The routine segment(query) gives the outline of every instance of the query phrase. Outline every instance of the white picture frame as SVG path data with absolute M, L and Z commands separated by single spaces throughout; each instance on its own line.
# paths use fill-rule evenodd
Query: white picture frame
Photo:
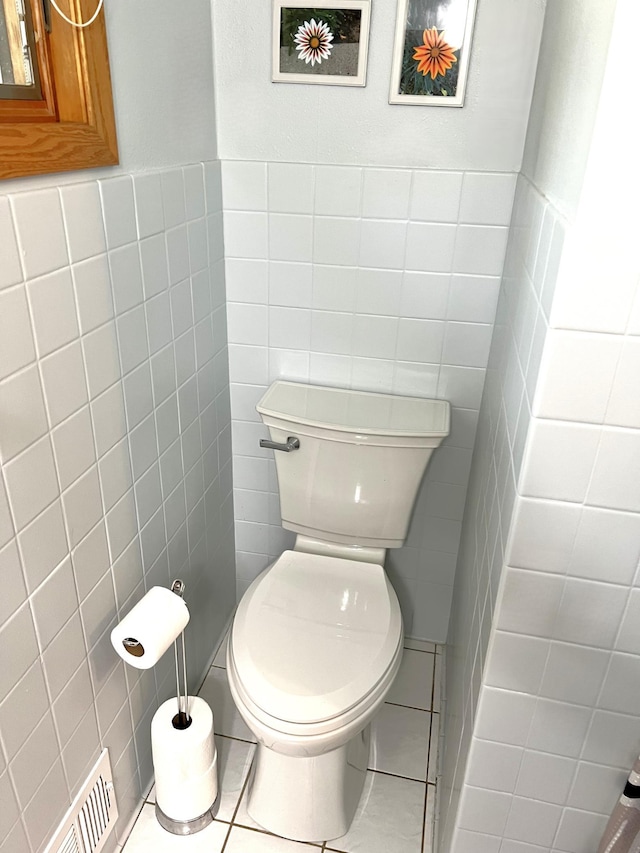
M 468 74 L 473 30 L 476 8 L 476 0 L 451 0 L 446 5 L 439 0 L 398 0 L 389 100 L 389 104 L 402 104 L 455 107 L 463 107 Z
M 280 83 L 315 84 L 365 87 L 366 83 L 367 62 L 371 9 L 371 0 L 327 0 L 315 6 L 304 0 L 273 0 L 272 59 L 272 81 Z M 305 14 L 297 14 L 297 10 L 304 10 Z

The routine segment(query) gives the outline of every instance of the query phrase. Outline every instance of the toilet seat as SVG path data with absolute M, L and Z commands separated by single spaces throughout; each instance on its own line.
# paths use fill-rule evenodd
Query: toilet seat
M 287 551 L 251 585 L 238 608 L 232 630 L 229 654 L 237 686 L 244 702 L 258 719 L 282 732 L 312 735 L 330 731 L 362 713 L 388 685 L 388 675 L 394 674 L 402 635 L 402 622 L 397 598 L 381 566 L 338 558 Z

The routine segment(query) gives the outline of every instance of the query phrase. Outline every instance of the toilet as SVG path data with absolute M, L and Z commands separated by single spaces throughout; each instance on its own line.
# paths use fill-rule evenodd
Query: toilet
M 238 710 L 259 743 L 248 785 L 248 813 L 261 827 L 280 836 L 305 842 L 323 842 L 347 833 L 360 800 L 369 758 L 369 723 L 385 699 L 400 666 L 403 647 L 403 625 L 398 599 L 383 569 L 386 548 L 399 548 L 404 542 L 416 494 L 430 456 L 449 433 L 450 409 L 448 402 L 277 381 L 271 385 L 256 407 L 271 436 L 259 444 L 274 449 L 283 527 L 297 534 L 293 550 L 288 550 L 256 578 L 242 598 L 233 621 L 227 652 L 227 670 L 231 692 Z

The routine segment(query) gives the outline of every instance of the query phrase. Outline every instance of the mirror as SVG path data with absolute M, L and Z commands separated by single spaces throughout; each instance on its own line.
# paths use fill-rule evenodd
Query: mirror
M 0 0 L 0 99 L 42 99 L 38 73 L 35 45 L 35 35 L 28 0 Z

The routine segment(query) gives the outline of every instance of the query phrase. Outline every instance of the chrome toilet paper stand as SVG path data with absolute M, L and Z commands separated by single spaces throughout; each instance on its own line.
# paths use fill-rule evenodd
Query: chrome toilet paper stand
M 220 796 L 219 791 L 215 801 L 205 813 L 189 820 L 175 820 L 164 813 L 156 800 L 155 808 L 156 818 L 163 829 L 175 835 L 182 836 L 192 835 L 200 831 L 213 822 L 220 806 Z M 178 638 L 174 642 L 178 711 L 172 720 L 173 727 L 178 730 L 186 730 L 192 723 L 192 719 L 189 713 L 188 700 L 188 685 L 184 629 L 180 635 L 182 667 L 184 690 L 184 696 L 180 684 L 180 674 L 178 644 Z M 174 579 L 169 590 L 180 597 L 184 598 L 185 584 L 181 579 Z
M 174 728 L 183 730 L 188 728 L 191 724 L 192 720 L 189 714 L 188 701 L 188 688 L 186 654 L 185 638 L 183 629 L 180 635 L 183 678 L 184 690 L 184 703 L 180 683 L 180 673 L 178 647 L 178 638 L 174 642 L 174 650 L 176 673 L 178 712 L 171 722 Z M 175 579 L 172 583 L 170 590 L 181 598 L 184 598 L 185 584 L 181 579 Z

